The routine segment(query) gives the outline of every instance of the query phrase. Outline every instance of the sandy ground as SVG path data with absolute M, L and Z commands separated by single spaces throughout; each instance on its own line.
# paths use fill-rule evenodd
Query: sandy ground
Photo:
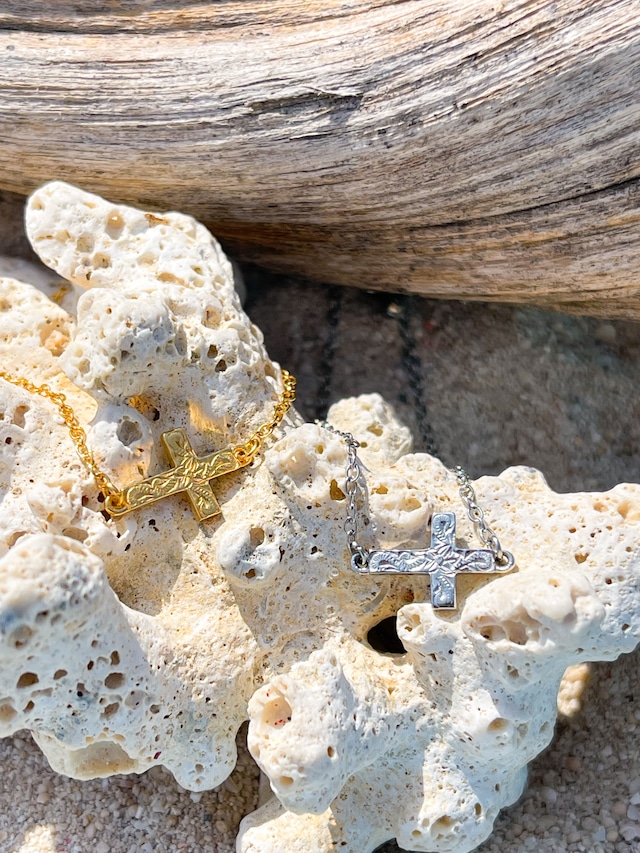
M 403 303 L 391 295 L 336 289 L 275 276 L 250 268 L 244 270 L 248 290 L 247 311 L 263 330 L 271 355 L 299 376 L 299 410 L 310 419 L 322 413 L 325 402 L 364 392 L 382 391 L 416 433 L 416 449 L 425 449 L 428 423 L 440 455 L 447 464 L 463 464 L 474 477 L 520 463 L 538 467 L 557 491 L 604 490 L 621 481 L 640 481 L 640 397 L 633 383 L 640 360 L 640 325 L 571 317 L 520 307 L 442 303 L 418 299 Z M 243 748 L 240 732 L 240 765 L 220 789 L 197 796 L 184 791 L 159 767 L 146 774 L 83 783 L 55 776 L 27 733 L 0 742 L 0 853 L 143 851 L 147 853 L 233 853 L 236 827 L 242 815 L 256 806 L 258 782 L 255 767 Z M 640 853 L 640 651 L 609 664 L 595 664 L 580 714 L 560 720 L 552 747 L 532 764 L 529 787 L 522 800 L 499 817 L 493 836 L 478 849 L 484 853 L 520 853 L 524 851 L 608 853 Z M 0 254 L 26 255 L 19 201 L 0 193 Z M 408 359 L 397 316 L 399 307 L 406 311 L 413 349 Z M 386 853 L 398 848 L 388 843 Z

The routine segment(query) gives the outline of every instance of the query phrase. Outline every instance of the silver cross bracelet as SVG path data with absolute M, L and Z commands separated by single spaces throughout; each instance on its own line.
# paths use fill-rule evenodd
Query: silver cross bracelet
M 429 574 L 431 585 L 431 603 L 434 609 L 456 609 L 456 575 L 463 573 L 502 573 L 510 571 L 515 561 L 511 553 L 502 549 L 499 539 L 484 519 L 484 512 L 477 503 L 474 489 L 465 470 L 459 466 L 453 470 L 457 480 L 460 496 L 480 540 L 488 548 L 478 549 L 457 548 L 455 540 L 456 518 L 454 512 L 434 512 L 431 521 L 431 546 L 424 549 L 384 549 L 368 550 L 357 541 L 358 525 L 357 492 L 364 492 L 362 484 L 364 477 L 357 449 L 361 445 L 351 433 L 341 431 L 324 421 L 318 423 L 329 431 L 341 437 L 347 446 L 348 458 L 346 469 L 345 490 L 348 501 L 348 510 L 344 525 L 351 557 L 351 568 L 359 574 Z

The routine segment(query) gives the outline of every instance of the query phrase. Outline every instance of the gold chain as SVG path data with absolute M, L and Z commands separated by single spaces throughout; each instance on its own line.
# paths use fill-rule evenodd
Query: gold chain
M 0 378 L 35 395 L 48 399 L 57 407 L 66 426 L 80 458 L 92 475 L 100 492 L 108 499 L 113 507 L 119 507 L 123 501 L 123 493 L 104 472 L 99 469 L 87 444 L 86 433 L 63 393 L 53 391 L 48 384 L 37 385 L 27 379 L 0 370 Z M 295 400 L 296 378 L 283 368 L 282 373 L 283 391 L 270 419 L 261 425 L 255 433 L 245 442 L 229 449 L 239 464 L 243 466 L 249 464 L 259 452 L 264 442 L 275 430 Z
M 49 399 L 58 409 L 76 447 L 78 455 L 93 476 L 98 488 L 106 496 L 115 496 L 119 494 L 119 490 L 105 473 L 98 468 L 87 445 L 86 434 L 73 410 L 68 404 L 64 394 L 53 391 L 48 384 L 37 385 L 24 378 L 14 376 L 5 371 L 0 371 L 0 378 L 33 394 Z
M 260 426 L 256 432 L 245 443 L 230 448 L 239 464 L 245 465 L 251 462 L 259 452 L 264 442 L 273 432 L 280 423 L 292 404 L 295 400 L 296 384 L 296 378 L 286 370 L 281 369 L 283 392 L 279 401 L 276 405 L 271 418 Z

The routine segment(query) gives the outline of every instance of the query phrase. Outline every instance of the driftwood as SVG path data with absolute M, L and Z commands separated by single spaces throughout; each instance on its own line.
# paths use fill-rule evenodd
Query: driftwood
M 207 3 L 154 0 L 23 2 L 5 0 L 0 9 L 0 188 L 24 194 L 46 179 L 63 178 L 118 200 L 189 212 L 206 222 L 237 256 L 274 268 L 332 282 L 449 297 L 535 303 L 614 316 L 640 317 L 640 4 L 631 0 L 395 0 L 231 0 Z

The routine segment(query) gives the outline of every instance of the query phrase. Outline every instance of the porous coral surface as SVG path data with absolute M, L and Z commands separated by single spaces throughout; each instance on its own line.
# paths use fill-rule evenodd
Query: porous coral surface
M 333 850 L 369 851 L 393 835 L 407 850 L 468 851 L 488 835 L 499 809 L 520 796 L 528 761 L 551 740 L 561 674 L 570 663 L 613 657 L 637 644 L 640 488 L 624 484 L 604 494 L 555 495 L 536 471 L 518 467 L 476 483 L 479 499 L 502 541 L 516 555 L 516 570 L 506 575 L 470 575 L 458 580 L 458 611 L 433 611 L 426 577 L 360 576 L 351 571 L 343 529 L 345 445 L 334 434 L 291 415 L 254 465 L 215 482 L 223 515 L 199 524 L 181 495 L 115 520 L 104 514 L 101 498 L 52 403 L 2 381 L 0 623 L 0 733 L 29 728 L 55 769 L 82 779 L 162 765 L 186 788 L 199 791 L 219 784 L 234 768 L 236 730 L 249 718 L 249 747 L 276 796 L 243 821 L 237 848 L 245 853 Z M 26 213 L 29 236 L 40 258 L 74 286 L 60 289 L 54 302 L 34 287 L 7 278 L 1 281 L 0 343 L 4 368 L 63 391 L 84 423 L 98 463 L 121 485 L 166 468 L 160 433 L 181 425 L 199 453 L 242 441 L 270 415 L 280 389 L 279 373 L 238 303 L 228 264 L 206 229 L 181 214 L 150 214 L 113 204 L 56 182 L 34 193 Z M 369 494 L 360 508 L 366 547 L 424 548 L 433 511 L 457 511 L 460 545 L 474 546 L 473 528 L 463 515 L 454 477 L 436 459 L 411 452 L 411 437 L 376 394 L 334 405 L 330 420 L 360 438 Z M 370 631 L 394 618 L 400 646 Z

